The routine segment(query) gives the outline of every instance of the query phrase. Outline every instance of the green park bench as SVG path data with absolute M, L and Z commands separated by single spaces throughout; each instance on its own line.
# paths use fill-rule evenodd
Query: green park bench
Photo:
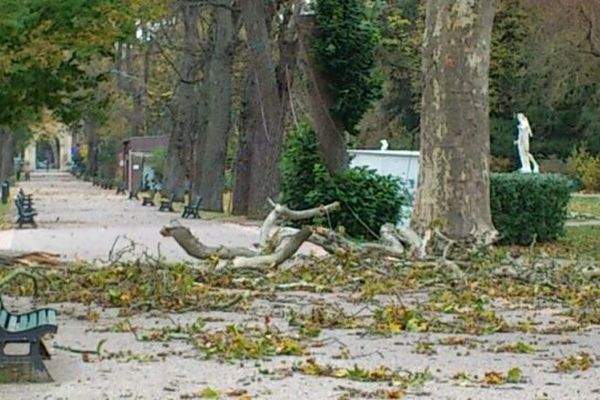
M 161 199 L 160 202 L 159 211 L 169 212 L 173 212 L 175 211 L 173 208 L 173 204 L 175 200 L 175 195 L 174 193 L 167 199 Z
M 13 314 L 6 309 L 0 296 L 0 383 L 4 383 L 24 380 L 38 382 L 51 382 L 52 379 L 42 360 L 50 359 L 50 355 L 41 338 L 46 334 L 53 334 L 57 332 L 56 315 L 56 309 L 44 308 L 21 314 Z M 13 343 L 24 343 L 29 344 L 29 354 L 5 354 L 6 345 Z M 22 377 L 29 373 L 28 380 Z
M 37 228 L 37 225 L 34 219 L 34 217 L 38 215 L 36 211 L 29 205 L 22 203 L 19 199 L 15 199 L 15 204 L 17 208 L 17 219 L 16 223 L 20 229 L 26 224 L 30 224 L 35 228 Z
M 182 214 L 182 218 L 186 219 L 187 218 L 195 218 L 199 219 L 200 217 L 199 210 L 200 212 L 200 206 L 202 201 L 202 197 L 200 195 L 195 202 L 191 204 L 184 206 L 184 209 Z

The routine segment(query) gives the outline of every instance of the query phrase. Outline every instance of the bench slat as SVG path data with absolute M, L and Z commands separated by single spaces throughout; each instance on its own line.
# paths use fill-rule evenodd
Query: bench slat
M 38 325 L 46 325 L 47 323 L 47 316 L 46 309 L 43 309 L 38 311 Z
M 18 322 L 18 317 L 16 316 L 10 315 L 7 327 L 7 330 L 12 332 L 16 331 L 17 326 Z
M 38 313 L 34 312 L 30 314 L 29 317 L 28 323 L 26 329 L 33 329 L 37 327 L 38 325 Z
M 48 314 L 48 324 L 52 325 L 56 325 L 56 311 L 52 309 L 49 309 L 47 310 Z
M 24 314 L 26 315 L 23 315 L 19 316 L 18 322 L 16 330 L 20 332 L 24 331 L 27 329 L 28 323 L 28 315 Z

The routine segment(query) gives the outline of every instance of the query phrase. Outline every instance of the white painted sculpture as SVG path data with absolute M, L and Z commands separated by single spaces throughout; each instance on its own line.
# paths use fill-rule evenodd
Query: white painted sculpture
M 533 156 L 529 151 L 530 150 L 529 141 L 533 134 L 528 120 L 524 114 L 518 112 L 517 116 L 518 124 L 518 137 L 514 144 L 518 146 L 518 151 L 521 164 L 520 172 L 525 173 L 539 173 L 539 167 Z
M 384 140 L 380 140 L 381 145 L 380 150 L 384 151 L 389 149 L 389 144 L 387 140 L 383 139 Z

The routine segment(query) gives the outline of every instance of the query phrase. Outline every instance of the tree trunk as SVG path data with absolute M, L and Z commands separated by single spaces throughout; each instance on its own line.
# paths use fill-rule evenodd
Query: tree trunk
M 199 15 L 199 6 L 190 3 L 184 6 L 182 10 L 184 27 L 184 41 L 179 70 L 180 77 L 175 100 L 175 118 L 169 140 L 165 178 L 162 191 L 169 193 L 174 193 L 178 199 L 181 199 L 195 177 L 194 166 L 194 151 L 199 147 L 197 143 L 200 139 L 199 114 L 201 99 L 197 81 L 199 72 L 202 66 L 201 53 L 199 48 L 200 36 L 197 26 Z
M 253 117 L 251 112 L 256 111 L 249 104 L 256 95 L 255 81 L 248 74 L 243 85 L 243 90 L 241 110 L 238 146 L 238 151 L 235 168 L 235 183 L 233 191 L 232 215 L 246 215 L 248 211 L 250 186 L 251 156 L 252 152 L 253 133 L 259 129 L 257 125 L 259 121 L 259 116 Z
M 98 128 L 98 124 L 92 117 L 84 118 L 84 129 L 87 141 L 88 147 L 87 174 L 92 177 L 96 177 L 98 174 L 98 149 L 99 143 Z
M 0 126 L 0 183 L 12 175 L 13 171 L 13 164 L 14 142 L 14 137 L 10 130 Z
M 242 199 L 234 197 L 234 214 L 246 214 L 251 217 L 261 217 L 267 214 L 268 207 L 267 198 L 277 196 L 279 189 L 279 164 L 283 143 L 285 119 L 289 105 L 287 96 L 296 62 L 296 42 L 293 35 L 294 27 L 291 12 L 286 13 L 280 23 L 277 37 L 279 41 L 279 65 L 275 65 L 272 42 L 267 24 L 271 21 L 266 12 L 264 2 L 260 0 L 244 0 L 239 3 L 248 40 L 249 72 L 250 82 L 245 94 L 242 126 L 249 131 L 241 133 L 240 148 L 240 158 L 238 162 L 236 174 L 236 185 L 244 185 L 239 191 L 237 186 L 233 196 L 247 196 Z M 276 18 L 282 15 L 271 15 Z
M 461 242 L 489 244 L 497 235 L 491 220 L 489 188 L 489 161 L 490 155 L 489 126 L 488 77 L 492 25 L 495 11 L 495 0 L 458 0 L 451 2 L 443 0 L 427 0 L 426 29 L 424 41 L 423 68 L 425 83 L 422 100 L 421 125 L 421 154 L 419 184 L 411 226 L 422 235 L 428 230 L 437 228 L 452 239 Z
M 317 137 L 317 144 L 319 155 L 324 165 L 330 173 L 334 174 L 348 168 L 348 158 L 346 138 L 346 134 L 343 127 L 343 123 L 336 118 L 331 111 L 336 101 L 328 89 L 328 79 L 319 68 L 314 56 L 311 46 L 318 34 L 315 25 L 314 16 L 305 16 L 300 19 L 299 29 L 302 60 L 301 65 L 307 81 L 307 104 L 313 128 Z
M 194 193 L 203 197 L 203 208 L 208 210 L 221 212 L 223 208 L 223 194 L 225 187 L 225 165 L 228 140 L 231 126 L 232 86 L 234 23 L 231 9 L 224 7 L 215 7 L 213 24 L 214 30 L 213 35 L 214 41 L 207 79 L 205 83 L 207 98 L 207 119 L 203 157 L 199 158 L 200 179 L 194 189 Z M 231 1 L 223 0 L 219 5 L 230 5 Z
M 125 61 L 128 83 L 127 87 L 130 94 L 132 96 L 133 108 L 131 115 L 129 116 L 129 120 L 131 128 L 131 136 L 142 136 L 144 132 L 144 124 L 143 99 L 144 93 L 142 92 L 143 88 L 135 74 L 135 70 L 133 49 L 133 45 L 126 45 L 125 54 Z

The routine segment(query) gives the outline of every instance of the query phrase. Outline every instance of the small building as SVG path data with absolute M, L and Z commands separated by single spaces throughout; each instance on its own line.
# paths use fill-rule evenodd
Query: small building
M 162 136 L 154 136 L 132 137 L 123 140 L 122 145 L 122 149 L 119 155 L 119 165 L 121 169 L 123 180 L 128 191 L 134 192 L 140 189 L 145 179 L 151 182 L 155 176 L 154 170 L 148 162 L 152 157 L 153 152 L 157 149 L 168 147 L 168 136 L 164 135 Z

